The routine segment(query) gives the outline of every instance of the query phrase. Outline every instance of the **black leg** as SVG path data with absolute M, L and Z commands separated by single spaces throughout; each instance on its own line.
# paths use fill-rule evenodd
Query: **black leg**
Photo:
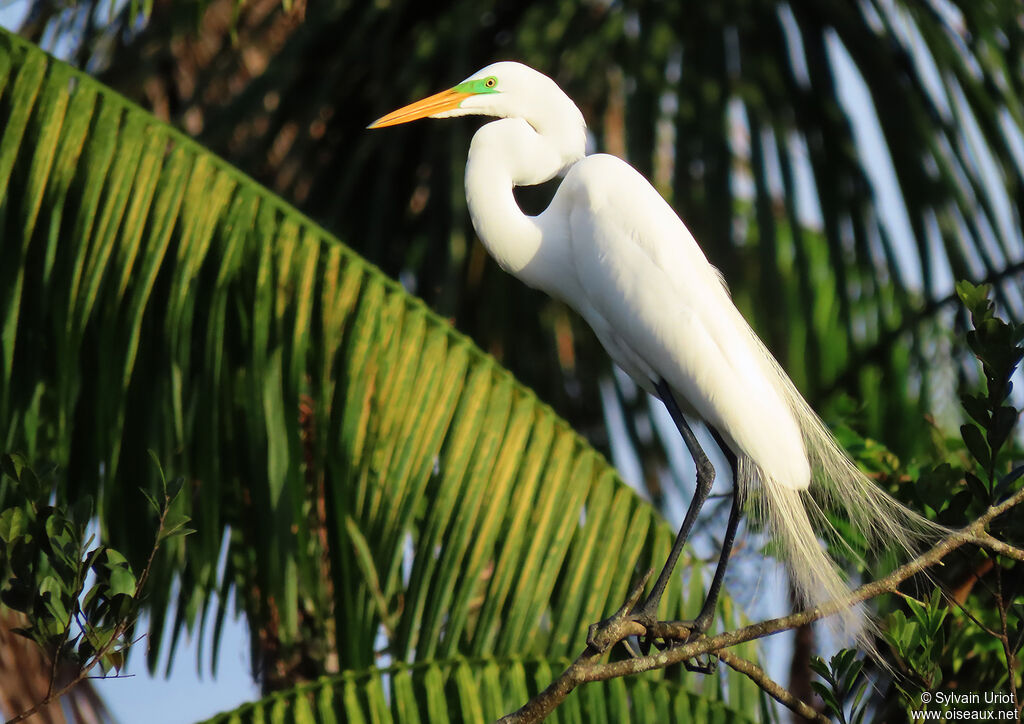
M 734 472 L 734 481 L 733 498 L 730 513 L 717 567 L 713 579 L 706 595 L 705 601 L 697 617 L 693 622 L 693 630 L 704 633 L 710 625 L 715 613 L 718 598 L 720 593 L 742 513 L 745 492 L 739 486 L 735 461 L 735 456 L 728 448 L 723 446 L 723 451 L 729 459 Z M 714 433 L 718 444 L 722 445 L 718 435 Z
M 733 496 L 728 523 L 723 541 L 719 559 L 714 576 L 699 614 L 687 627 L 693 633 L 703 634 L 709 627 L 713 619 L 739 523 L 742 516 L 745 492 L 739 485 L 737 457 L 725 444 L 717 430 L 710 428 L 712 435 L 729 462 L 733 475 Z M 718 659 L 710 654 L 705 660 L 684 661 L 684 666 L 688 671 L 709 675 L 714 674 L 717 669 Z
M 709 426 L 711 434 L 727 459 L 733 473 L 734 489 L 729 518 L 716 571 L 698 617 L 692 621 L 662 622 L 657 621 L 657 609 L 679 558 L 699 514 L 711 491 L 715 476 L 715 471 L 682 413 L 667 383 L 661 379 L 655 387 L 677 427 L 696 466 L 696 482 L 695 491 L 668 558 L 651 592 L 642 604 L 632 610 L 630 618 L 649 628 L 649 634 L 641 642 L 641 652 L 646 655 L 655 639 L 662 639 L 666 647 L 697 634 L 703 634 L 713 619 L 742 512 L 745 492 L 739 486 L 737 457 L 714 428 Z M 686 662 L 689 670 L 711 674 L 718 660 L 705 662 Z M 595 629 L 599 631 L 601 624 L 593 624 L 587 643 L 594 645 Z
M 641 623 L 654 623 L 657 619 L 657 609 L 676 564 L 701 509 L 711 491 L 715 475 L 714 469 L 685 419 L 668 385 L 663 379 L 656 384 L 656 390 L 667 408 L 681 435 L 695 463 L 696 469 L 696 482 L 695 491 L 669 556 L 650 594 L 640 607 L 634 611 L 635 618 Z

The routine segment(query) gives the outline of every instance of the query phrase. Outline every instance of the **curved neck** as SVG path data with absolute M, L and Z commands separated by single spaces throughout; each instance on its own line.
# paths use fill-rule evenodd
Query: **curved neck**
M 468 208 L 475 230 L 488 252 L 506 272 L 518 275 L 536 254 L 542 242 L 541 229 L 535 218 L 524 214 L 518 205 L 513 193 L 514 183 L 510 172 L 503 164 L 493 162 L 486 153 L 474 153 L 472 146 L 466 167 L 465 184 Z
M 487 250 L 502 268 L 534 287 L 543 285 L 536 273 L 546 265 L 542 258 L 552 254 L 550 234 L 546 235 L 541 216 L 532 217 L 523 213 L 514 197 L 513 188 L 518 185 L 532 185 L 549 180 L 577 159 L 573 154 L 563 154 L 549 139 L 539 134 L 523 119 L 509 118 L 486 124 L 474 135 L 470 148 L 465 177 L 467 201 L 474 228 Z

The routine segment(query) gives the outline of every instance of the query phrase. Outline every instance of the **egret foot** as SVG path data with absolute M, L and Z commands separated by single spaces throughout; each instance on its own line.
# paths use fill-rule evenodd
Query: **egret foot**
M 632 658 L 639 658 L 647 654 L 652 646 L 660 651 L 670 650 L 702 638 L 711 621 L 657 621 L 645 624 L 634 617 L 630 617 L 647 628 L 647 635 L 640 641 L 641 651 L 635 651 L 628 640 L 623 642 Z M 687 671 L 704 674 L 714 674 L 717 670 L 718 659 L 714 655 L 707 654 L 682 662 Z
M 655 383 L 655 388 L 673 419 L 694 462 L 696 470 L 695 490 L 667 560 L 649 595 L 638 608 L 633 608 L 639 596 L 635 588 L 625 605 L 610 618 L 591 626 L 588 635 L 588 645 L 593 649 L 603 651 L 600 644 L 609 645 L 620 639 L 603 636 L 616 621 L 629 620 L 639 624 L 645 628 L 646 633 L 640 643 L 641 654 L 646 655 L 657 641 L 660 649 L 683 644 L 704 633 L 712 621 L 742 511 L 743 497 L 739 484 L 737 457 L 714 428 L 708 428 L 730 465 L 733 474 L 734 486 L 732 506 L 719 560 L 714 577 L 699 615 L 692 621 L 658 621 L 657 610 L 679 557 L 702 507 L 710 494 L 715 477 L 715 471 L 682 413 L 670 387 L 663 378 Z M 711 661 L 705 664 L 695 664 L 697 670 L 714 670 Z
M 658 639 L 669 645 L 686 643 L 705 633 L 712 623 L 738 527 L 742 515 L 743 499 L 742 490 L 734 488 L 732 504 L 719 559 L 714 576 L 699 614 L 695 619 L 688 621 L 657 621 L 657 610 L 663 590 L 655 589 L 649 597 L 636 609 L 631 613 L 631 618 L 645 627 L 648 633 L 641 642 L 641 651 L 645 656 Z M 717 665 L 716 658 L 713 665 Z
M 716 673 L 718 666 L 718 658 L 711 654 L 706 654 L 703 658 L 699 657 L 692 660 L 684 661 L 683 664 L 687 671 L 708 675 Z
M 624 621 L 633 620 L 629 612 L 636 604 L 643 592 L 644 587 L 653 573 L 653 569 L 649 569 L 641 579 L 635 584 L 626 601 L 613 615 L 599 622 L 590 625 L 588 629 L 587 646 L 596 652 L 603 652 L 619 640 L 625 640 L 624 636 L 618 636 L 615 628 Z
M 653 647 L 659 650 L 665 650 L 686 644 L 703 637 L 711 622 L 711 616 L 706 619 L 667 621 L 653 620 L 644 612 L 639 614 L 635 613 L 629 618 L 645 628 L 646 633 L 640 640 L 640 655 L 647 655 Z

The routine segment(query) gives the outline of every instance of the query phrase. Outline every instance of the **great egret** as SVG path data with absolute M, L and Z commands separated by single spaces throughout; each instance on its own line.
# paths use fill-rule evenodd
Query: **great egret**
M 632 612 L 633 619 L 648 626 L 656 621 L 658 604 L 700 509 L 711 490 L 714 471 L 683 414 L 703 419 L 731 464 L 735 482 L 732 508 L 717 569 L 706 599 L 690 630 L 703 632 L 711 622 L 745 496 L 763 512 L 798 591 L 812 605 L 840 597 L 849 590 L 815 535 L 809 513 L 822 522 L 821 510 L 807 492 L 812 484 L 820 488 L 820 497 L 845 510 L 853 526 L 869 540 L 911 549 L 916 532 L 929 524 L 885 494 L 855 467 L 735 307 L 720 274 L 708 261 L 684 224 L 658 193 L 636 170 L 617 157 L 603 154 L 585 155 L 585 121 L 579 109 L 551 78 L 517 62 L 500 62 L 487 66 L 454 87 L 390 113 L 368 126 L 376 129 L 426 117 L 443 118 L 473 114 L 500 117 L 478 129 L 471 142 L 465 176 L 466 195 L 473 224 L 484 246 L 506 272 L 575 308 L 591 326 L 613 360 L 643 388 L 663 400 L 696 463 L 696 489 L 670 555 L 648 598 Z M 536 217 L 524 215 L 513 196 L 513 186 L 539 184 L 561 174 L 565 176 L 547 209 Z M 842 631 L 864 638 L 863 613 L 849 607 L 840 613 Z

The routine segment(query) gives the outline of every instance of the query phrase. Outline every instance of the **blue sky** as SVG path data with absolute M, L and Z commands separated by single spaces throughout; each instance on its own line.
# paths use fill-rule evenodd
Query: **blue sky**
M 163 659 L 156 676 L 151 676 L 146 669 L 144 647 L 135 652 L 123 674 L 132 675 L 130 678 L 94 682 L 97 689 L 119 722 L 145 721 L 151 724 L 174 724 L 200 721 L 222 711 L 233 709 L 245 702 L 260 698 L 260 692 L 250 676 L 248 631 L 246 624 L 240 618 L 226 621 L 221 643 L 220 658 L 215 674 L 198 672 L 199 662 L 197 657 L 198 639 L 185 637 L 179 645 L 170 674 L 165 678 L 167 659 Z M 204 653 L 212 650 L 212 625 L 207 632 L 203 647 Z M 145 620 L 140 628 L 146 629 Z M 208 653 L 204 664 L 208 665 Z

